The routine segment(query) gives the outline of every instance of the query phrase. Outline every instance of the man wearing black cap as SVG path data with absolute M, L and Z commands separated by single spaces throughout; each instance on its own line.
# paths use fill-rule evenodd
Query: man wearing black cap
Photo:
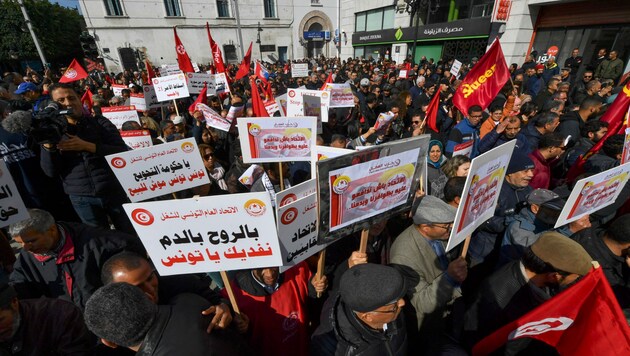
M 57 299 L 51 299 L 47 298 L 18 300 L 16 291 L 8 284 L 1 284 L 0 289 L 0 355 L 30 355 L 34 356 L 47 355 L 92 355 L 96 340 L 86 327 L 80 310 L 70 303 Z
M 445 317 L 452 302 L 461 295 L 460 285 L 467 278 L 467 265 L 465 259 L 444 251 L 455 217 L 456 209 L 435 196 L 427 195 L 422 198 L 413 217 L 413 225 L 400 234 L 392 245 L 390 253 L 390 259 L 392 264 L 399 269 L 411 284 L 408 289 L 410 305 L 414 310 L 417 323 L 417 330 L 409 330 L 410 334 L 415 335 L 413 339 L 426 354 L 430 354 L 439 345 L 437 341 L 445 329 Z
M 339 292 L 334 294 L 326 301 L 321 314 L 321 324 L 312 336 L 310 355 L 406 355 L 407 351 L 407 334 L 402 314 L 402 309 L 405 304 L 403 297 L 406 291 L 405 282 L 401 274 L 395 268 L 376 264 L 360 264 L 353 267 L 342 274 Z

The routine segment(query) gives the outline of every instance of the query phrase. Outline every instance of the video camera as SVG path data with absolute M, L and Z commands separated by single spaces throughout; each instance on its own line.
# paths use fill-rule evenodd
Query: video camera
M 72 115 L 72 109 L 65 109 L 61 110 L 59 104 L 55 102 L 51 102 L 46 108 L 40 111 L 37 115 L 30 133 L 32 137 L 37 144 L 56 144 L 60 142 L 64 134 L 67 133 L 68 123 L 65 115 Z

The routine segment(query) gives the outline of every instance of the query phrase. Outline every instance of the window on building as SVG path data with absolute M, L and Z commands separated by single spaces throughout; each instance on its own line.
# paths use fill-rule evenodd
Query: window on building
M 264 4 L 264 14 L 265 18 L 274 18 L 276 17 L 275 4 L 275 0 L 263 0 Z
M 223 53 L 225 54 L 225 58 L 228 64 L 229 63 L 238 63 L 238 59 L 235 45 L 227 44 L 229 45 L 223 45 Z
M 182 16 L 178 0 L 164 0 L 165 7 L 166 11 L 166 16 L 170 16 L 175 17 Z
M 107 16 L 122 16 L 124 15 L 123 11 L 122 6 L 119 0 L 104 0 Z
M 217 0 L 217 9 L 218 17 L 230 17 L 228 0 Z
M 311 0 L 311 5 L 321 5 L 321 0 Z
M 355 32 L 372 31 L 395 28 L 394 27 L 395 8 L 392 6 L 366 11 L 355 14 Z

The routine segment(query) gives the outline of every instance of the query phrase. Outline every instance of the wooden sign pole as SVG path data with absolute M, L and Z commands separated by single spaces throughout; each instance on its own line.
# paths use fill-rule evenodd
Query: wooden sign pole
M 280 190 L 282 191 L 284 190 L 284 186 L 283 169 L 282 162 L 279 162 L 278 165 L 279 165 L 279 169 L 280 185 Z
M 368 241 L 369 231 L 368 229 L 364 229 L 361 233 L 361 239 L 360 243 L 359 252 L 364 253 L 366 253 Z
M 176 111 L 177 116 L 181 116 L 180 115 L 177 104 L 176 99 L 173 99 L 173 103 Z
M 316 276 L 317 280 L 320 280 L 324 275 L 325 259 L 326 253 L 326 249 L 325 249 L 319 252 L 319 258 L 317 266 L 317 272 Z M 317 292 L 317 298 L 321 298 L 321 292 Z
M 468 235 L 465 240 L 464 243 L 464 245 L 461 254 L 461 258 L 462 256 L 465 260 L 467 254 L 467 250 L 468 250 L 471 238 L 471 235 Z
M 229 299 L 235 314 L 240 314 L 240 311 L 235 298 L 233 292 L 230 282 L 227 275 L 225 271 L 220 271 L 220 274 L 226 290 L 228 294 Z

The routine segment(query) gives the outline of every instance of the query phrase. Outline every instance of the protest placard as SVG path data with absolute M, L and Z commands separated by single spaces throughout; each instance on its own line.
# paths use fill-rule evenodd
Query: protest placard
M 461 155 L 465 156 L 469 158 L 470 158 L 472 152 L 474 141 L 470 140 L 456 145 L 454 147 L 452 156 Z
M 0 228 L 2 228 L 29 218 L 29 215 L 27 209 L 24 204 L 13 179 L 4 160 L 0 160 Z
M 317 145 L 315 150 L 316 152 L 316 157 L 318 161 L 320 160 L 337 157 L 354 152 L 353 150 L 326 146 L 321 146 Z
M 284 116 L 280 110 L 280 106 L 276 101 L 275 99 L 271 98 L 269 100 L 265 100 L 264 99 L 263 104 L 269 116 L 272 117 L 274 116 L 276 112 L 280 111 L 280 116 Z
M 376 134 L 380 135 L 384 135 L 386 132 L 391 122 L 395 116 L 395 114 L 390 111 L 386 113 L 380 113 L 378 117 L 374 126 L 376 130 Z
M 240 183 L 249 188 L 250 188 L 257 179 L 265 173 L 263 167 L 255 164 L 252 164 L 238 179 Z
M 314 117 L 276 117 L 272 118 L 241 118 L 238 122 L 239 138 L 245 163 L 280 162 L 303 161 L 310 161 L 314 153 L 316 134 L 316 122 Z
M 304 182 L 286 189 L 277 193 L 276 194 L 276 199 L 279 203 L 278 206 L 281 207 L 289 204 L 313 194 L 317 193 L 317 183 L 316 179 L 311 179 Z
M 196 110 L 201 111 L 204 117 L 205 121 L 208 126 L 216 128 L 223 131 L 229 131 L 231 124 L 231 120 L 224 118 L 213 110 L 206 104 L 201 103 L 196 105 Z
M 122 91 L 123 89 L 127 89 L 129 88 L 125 85 L 121 84 L 112 84 L 111 87 L 112 93 L 113 91 L 114 96 L 122 96 Z
M 140 93 L 136 94 L 131 92 L 130 97 L 130 106 L 131 106 L 135 107 L 136 111 L 142 112 L 147 110 L 146 102 L 145 99 L 144 94 Z
M 315 191 L 314 193 L 277 209 L 278 214 L 277 221 L 278 233 L 284 266 L 293 266 L 303 261 L 326 247 L 325 243 L 318 246 L 317 241 L 317 195 Z
M 285 93 L 275 98 L 275 101 L 279 104 L 281 112 L 281 116 L 286 116 L 287 110 L 287 94 Z
M 214 84 L 214 75 L 209 74 L 204 72 L 200 73 L 186 73 L 187 78 L 188 78 L 187 82 L 188 90 L 190 94 L 199 94 L 203 88 L 205 83 L 206 84 L 210 85 L 210 83 Z M 211 93 L 208 93 L 207 96 L 211 95 Z
M 182 74 L 169 75 L 171 76 L 159 77 L 153 78 L 152 81 L 158 101 L 162 102 L 167 101 L 173 100 L 181 98 L 185 98 L 189 96 L 188 88 L 186 82 L 185 76 Z
M 317 162 L 317 173 L 320 217 L 318 239 L 319 243 L 327 243 L 360 230 L 366 230 L 376 220 L 388 218 L 410 208 L 419 184 L 420 177 L 425 175 L 425 164 L 429 140 L 429 134 L 374 146 L 370 146 L 364 150 Z
M 408 77 L 408 71 L 403 69 L 399 70 L 399 73 L 398 78 L 405 79 Z
M 123 140 L 130 149 L 134 150 L 153 146 L 152 139 L 148 130 L 131 130 L 127 131 L 121 131 L 120 134 Z
M 624 164 L 630 162 L 630 128 L 625 129 L 625 138 L 623 151 L 621 160 L 621 164 Z
M 303 97 L 303 108 L 304 116 L 309 117 L 316 117 L 317 123 L 317 134 L 322 134 L 323 130 L 322 121 L 322 115 L 321 98 L 316 96 L 307 96 L 309 95 Z
M 181 74 L 183 73 L 180 69 L 178 64 L 164 64 L 159 68 L 160 76 L 164 77 L 172 75 Z
M 585 215 L 593 213 L 614 203 L 621 191 L 625 186 L 630 176 L 630 162 L 622 165 L 580 180 L 576 183 L 563 209 L 558 218 L 554 229 L 579 219 Z
M 218 73 L 213 75 L 214 88 L 212 90 L 212 94 L 217 95 L 224 93 L 230 93 L 230 89 L 228 80 L 225 73 Z M 209 93 L 211 92 L 209 87 Z
M 162 105 L 158 100 L 153 85 L 145 85 L 144 84 L 143 89 L 145 104 L 148 109 L 158 109 L 162 107 Z
M 462 62 L 461 62 L 456 59 L 454 59 L 453 63 L 450 69 L 450 73 L 456 78 L 459 76 L 459 72 L 461 68 L 462 64 Z
M 111 107 L 101 107 L 102 115 L 108 119 L 120 130 L 123 124 L 128 121 L 132 121 L 136 122 L 140 125 L 140 121 L 135 106 L 115 106 Z
M 288 89 L 287 94 L 288 101 L 287 102 L 287 116 L 305 116 L 304 110 L 304 105 L 303 96 L 307 95 L 321 97 L 321 114 L 322 122 L 328 122 L 328 110 L 330 99 L 330 93 L 326 91 L 311 90 L 303 89 Z
M 291 72 L 292 78 L 303 77 L 307 77 L 308 75 L 309 70 L 308 63 L 292 63 L 291 66 Z
M 142 242 L 160 275 L 188 274 L 278 266 L 282 265 L 282 260 L 271 203 L 266 192 L 256 193 L 232 194 L 229 199 L 219 196 L 152 202 L 127 204 L 123 206 Z
M 354 95 L 351 88 L 349 83 L 336 84 L 338 83 L 327 83 L 325 90 L 329 92 L 331 96 L 330 99 L 329 108 L 350 107 L 354 107 Z
M 466 239 L 474 230 L 488 219 L 493 216 L 507 169 L 516 141 L 512 140 L 477 157 L 472 160 L 470 168 L 462 195 L 446 250 L 448 252 Z
M 112 170 L 131 201 L 135 202 L 210 183 L 205 167 L 194 139 L 186 139 L 163 144 L 147 148 L 113 154 L 105 157 Z
M 235 118 L 241 117 L 243 112 L 244 112 L 245 106 L 231 106 L 226 117 L 228 121 L 233 122 L 237 119 Z

